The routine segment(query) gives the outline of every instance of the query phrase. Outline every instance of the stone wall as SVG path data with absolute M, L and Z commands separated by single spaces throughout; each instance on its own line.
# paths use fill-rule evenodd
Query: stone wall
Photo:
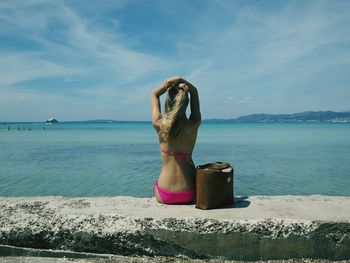
M 154 198 L 150 199 L 129 197 L 66 198 L 56 197 L 0 198 L 0 244 L 21 247 L 105 254 L 159 256 L 177 256 L 202 259 L 207 258 L 222 258 L 234 260 L 255 260 L 305 258 L 319 258 L 335 260 L 350 259 L 350 197 L 299 196 L 271 197 L 256 196 L 237 200 L 236 205 L 225 208 L 205 211 L 196 209 L 193 205 L 165 205 L 157 203 Z M 304 201 L 294 202 L 294 211 L 290 203 L 299 198 Z M 309 209 L 300 210 L 304 203 Z M 339 213 L 331 213 L 340 208 Z M 263 206 L 265 212 L 259 212 Z

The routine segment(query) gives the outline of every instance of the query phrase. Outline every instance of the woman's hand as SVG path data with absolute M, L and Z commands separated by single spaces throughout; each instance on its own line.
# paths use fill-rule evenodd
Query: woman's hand
M 180 82 L 184 82 L 184 80 L 180 77 L 174 76 L 176 77 L 173 77 L 166 79 L 163 85 L 165 87 L 168 89 L 174 87 L 176 87 Z
M 182 91 L 188 92 L 189 90 L 189 86 L 188 85 L 184 83 L 180 83 L 178 86 L 178 88 L 184 90 Z
M 157 97 L 159 97 L 166 92 L 170 90 L 171 92 L 176 92 L 178 91 L 178 85 L 180 82 L 184 82 L 184 80 L 182 78 L 178 77 L 173 77 L 166 79 L 164 83 L 160 86 L 156 88 L 152 91 L 152 94 Z M 171 90 L 172 88 L 174 90 L 172 91 Z

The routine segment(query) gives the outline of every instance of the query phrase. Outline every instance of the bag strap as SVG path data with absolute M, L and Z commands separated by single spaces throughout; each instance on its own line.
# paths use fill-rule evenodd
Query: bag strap
M 223 162 L 216 162 L 214 163 L 208 163 L 201 165 L 199 165 L 195 168 L 198 169 L 202 169 L 217 170 L 221 171 L 221 170 L 231 167 L 229 163 Z

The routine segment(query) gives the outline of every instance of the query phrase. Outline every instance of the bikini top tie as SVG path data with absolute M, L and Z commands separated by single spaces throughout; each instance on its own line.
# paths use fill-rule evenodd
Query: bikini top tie
M 166 155 L 171 155 L 175 156 L 175 158 L 179 161 L 183 163 L 187 160 L 187 158 L 191 156 L 192 152 L 187 153 L 185 152 L 173 152 L 165 151 L 161 151 L 161 154 Z

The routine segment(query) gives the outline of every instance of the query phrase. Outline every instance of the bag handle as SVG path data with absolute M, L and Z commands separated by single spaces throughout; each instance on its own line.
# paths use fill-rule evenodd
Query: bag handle
M 208 163 L 201 165 L 199 165 L 195 168 L 198 169 L 207 169 L 205 168 L 212 170 L 218 170 L 220 171 L 225 169 L 231 167 L 229 163 L 223 162 L 216 162 L 214 163 Z

